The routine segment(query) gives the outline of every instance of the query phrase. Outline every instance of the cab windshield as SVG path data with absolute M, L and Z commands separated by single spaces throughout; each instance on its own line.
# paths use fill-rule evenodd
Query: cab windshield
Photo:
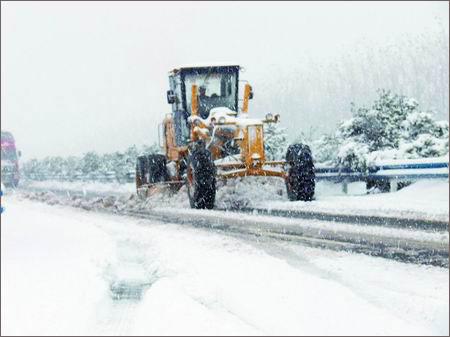
M 226 107 L 232 110 L 236 110 L 237 106 L 236 97 L 236 85 L 237 77 L 236 73 L 230 72 L 216 73 L 218 72 L 209 72 L 200 74 L 194 73 L 185 75 L 186 100 L 188 113 L 191 116 L 192 89 L 192 85 L 197 85 L 198 91 L 199 115 L 203 118 L 207 118 L 211 109 L 217 107 Z

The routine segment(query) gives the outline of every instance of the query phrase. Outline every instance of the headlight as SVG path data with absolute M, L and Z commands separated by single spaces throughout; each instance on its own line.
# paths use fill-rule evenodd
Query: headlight
M 273 120 L 273 114 L 269 113 L 267 113 L 265 117 L 266 119 L 266 120 L 270 121 Z
M 218 124 L 225 124 L 226 122 L 226 118 L 223 116 L 218 119 Z

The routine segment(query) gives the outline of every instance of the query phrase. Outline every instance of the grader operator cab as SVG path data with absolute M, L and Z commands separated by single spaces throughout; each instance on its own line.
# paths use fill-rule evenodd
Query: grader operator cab
M 264 119 L 254 119 L 248 117 L 249 100 L 253 98 L 252 87 L 247 83 L 243 88 L 243 94 L 239 93 L 239 75 L 240 67 L 236 65 L 224 66 L 182 67 L 172 70 L 169 74 L 170 90 L 167 91 L 167 100 L 173 109 L 166 116 L 159 130 L 164 154 L 156 154 L 137 157 L 136 169 L 137 194 L 147 196 L 154 187 L 163 184 L 178 188 L 186 184 L 191 208 L 206 208 L 210 209 L 214 207 L 217 180 L 249 176 L 268 176 L 284 178 L 289 199 L 307 201 L 312 200 L 315 188 L 315 180 L 314 167 L 311 152 L 307 145 L 299 144 L 290 145 L 287 151 L 285 160 L 275 161 L 266 160 L 264 145 L 264 123 L 275 123 L 279 121 L 279 115 L 267 114 Z

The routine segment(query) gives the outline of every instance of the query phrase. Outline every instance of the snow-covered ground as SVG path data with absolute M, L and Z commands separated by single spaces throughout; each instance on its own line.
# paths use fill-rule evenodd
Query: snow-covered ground
M 299 210 L 319 212 L 339 214 L 348 214 L 371 215 L 431 219 L 444 221 L 448 221 L 449 215 L 449 186 L 448 179 L 437 180 L 424 180 L 418 181 L 396 192 L 365 195 L 330 195 L 331 188 L 326 194 L 318 193 L 316 200 L 309 203 L 301 202 L 291 202 L 277 201 L 273 202 L 261 201 L 257 206 L 262 208 L 292 210 Z
M 182 334 L 187 335 L 224 334 L 276 334 L 315 335 L 319 334 L 368 335 L 400 334 L 417 335 L 449 335 L 449 274 L 446 268 L 414 265 L 360 255 L 303 247 L 292 243 L 269 240 L 256 241 L 247 237 L 231 236 L 209 230 L 94 213 L 62 206 L 52 206 L 21 199 L 17 196 L 8 195 L 1 200 L 6 210 L 2 215 L 1 236 L 1 335 L 22 334 L 46 335 L 107 334 Z
M 73 181 L 75 182 L 64 181 L 48 180 L 43 181 L 24 181 L 20 184 L 26 187 L 24 188 L 33 188 L 53 190 L 69 191 L 70 192 L 96 193 L 118 195 L 128 194 L 135 193 L 136 191 L 135 183 L 127 183 L 123 184 L 115 183 L 89 182 Z

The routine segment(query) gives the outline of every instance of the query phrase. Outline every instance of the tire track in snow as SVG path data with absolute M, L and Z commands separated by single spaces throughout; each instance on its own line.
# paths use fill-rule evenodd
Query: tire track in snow
M 152 208 L 144 210 L 137 204 L 126 200 L 109 202 L 104 206 L 105 199 L 101 198 L 88 199 L 72 197 L 73 200 L 60 200 L 54 196 L 48 197 L 45 192 L 41 192 L 36 195 L 30 194 L 21 194 L 27 197 L 43 201 L 67 204 L 84 208 L 88 210 L 94 210 L 130 216 L 180 224 L 220 231 L 226 234 L 250 235 L 255 237 L 264 236 L 276 239 L 294 241 L 304 245 L 322 248 L 347 251 L 392 259 L 400 261 L 448 267 L 448 230 L 443 232 L 430 232 L 408 229 L 398 229 L 362 224 L 335 223 L 330 221 L 311 220 L 271 216 L 262 216 L 232 212 L 166 208 Z

